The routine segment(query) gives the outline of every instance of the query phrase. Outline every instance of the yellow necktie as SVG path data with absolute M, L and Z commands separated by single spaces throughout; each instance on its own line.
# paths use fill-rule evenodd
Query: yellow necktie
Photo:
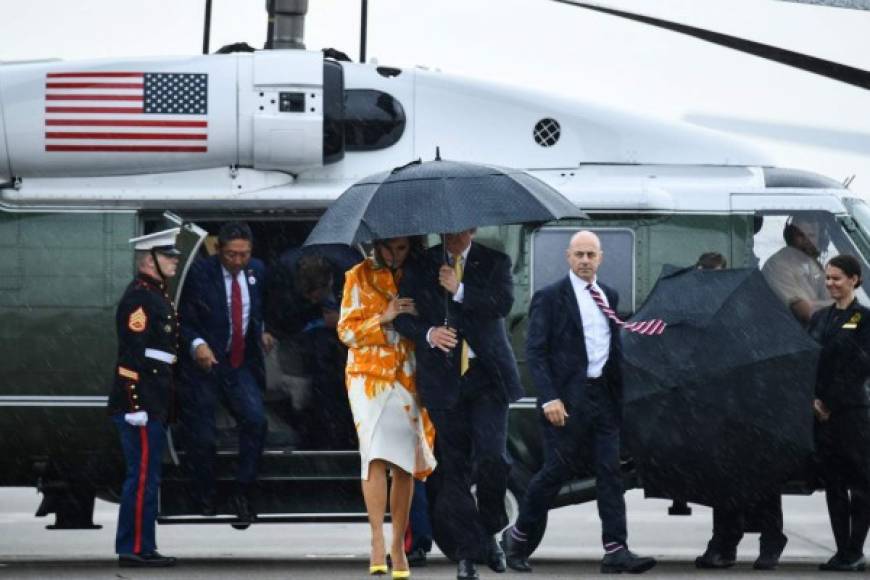
M 469 367 L 469 347 L 467 342 L 463 339 L 461 344 L 460 365 L 460 375 L 465 375 Z M 454 262 L 454 269 L 458 283 L 461 283 L 464 271 L 462 261 L 462 254 L 457 254 L 453 256 Z

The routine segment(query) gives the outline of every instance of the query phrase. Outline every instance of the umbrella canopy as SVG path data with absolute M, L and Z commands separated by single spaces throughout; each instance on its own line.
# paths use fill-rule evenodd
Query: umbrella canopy
M 520 170 L 451 161 L 436 160 L 423 163 L 418 161 L 399 168 L 367 177 L 350 187 L 329 208 L 306 241 L 306 245 L 319 244 L 355 244 L 372 240 L 419 234 L 460 232 L 479 226 L 548 221 L 565 217 L 588 217 L 557 191 L 538 179 Z
M 637 460 L 643 485 L 649 495 L 681 498 L 711 505 L 746 505 L 780 489 L 783 483 L 806 467 L 813 450 L 813 399 L 819 348 L 770 289 L 758 270 L 742 269 L 708 271 L 689 269 L 663 274 L 643 307 L 635 314 L 636 319 L 661 318 L 669 322 L 666 332 L 656 338 L 623 333 L 625 418 L 624 437 L 628 449 Z

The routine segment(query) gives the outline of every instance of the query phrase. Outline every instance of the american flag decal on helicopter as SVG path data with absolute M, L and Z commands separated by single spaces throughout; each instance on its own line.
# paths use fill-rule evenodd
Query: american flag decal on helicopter
M 46 74 L 45 97 L 45 151 L 72 153 L 207 153 L 208 74 L 198 73 L 86 72 L 56 72 Z

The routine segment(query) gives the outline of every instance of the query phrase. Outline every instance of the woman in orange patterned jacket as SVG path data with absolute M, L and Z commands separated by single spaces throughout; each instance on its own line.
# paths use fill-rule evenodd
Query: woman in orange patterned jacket
M 422 253 L 422 239 L 401 237 L 375 241 L 373 255 L 347 272 L 338 327 L 339 337 L 349 348 L 346 370 L 347 391 L 358 435 L 362 467 L 362 487 L 372 532 L 370 574 L 387 574 L 383 524 L 387 501 L 387 468 L 391 471 L 390 501 L 393 535 L 390 551 L 394 578 L 407 578 L 410 574 L 403 546 L 413 490 L 413 478 L 423 479 L 436 467 L 432 452 L 434 429 L 424 409 L 419 406 L 414 383 L 415 362 L 412 342 L 400 336 L 392 327 L 392 322 L 398 314 L 415 313 L 413 299 L 397 297 L 402 265 L 410 255 Z

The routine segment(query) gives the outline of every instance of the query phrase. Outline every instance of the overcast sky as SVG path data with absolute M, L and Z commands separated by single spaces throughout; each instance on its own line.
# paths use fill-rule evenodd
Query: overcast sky
M 437 67 L 443 71 L 519 85 L 661 117 L 684 119 L 747 133 L 780 165 L 818 171 L 838 180 L 857 173 L 852 189 L 870 195 L 870 92 L 683 36 L 546 0 L 369 0 L 369 55 L 385 65 Z M 203 0 L 5 0 L 4 18 L 0 19 L 0 61 L 54 57 L 69 59 L 131 56 L 198 54 L 202 44 Z M 870 12 L 813 6 L 773 0 L 616 0 L 602 3 L 791 49 L 870 70 Z M 309 48 L 336 47 L 357 59 L 359 47 L 359 0 L 310 0 L 305 37 Z M 212 50 L 229 42 L 244 41 L 261 48 L 265 38 L 265 0 L 213 0 Z

